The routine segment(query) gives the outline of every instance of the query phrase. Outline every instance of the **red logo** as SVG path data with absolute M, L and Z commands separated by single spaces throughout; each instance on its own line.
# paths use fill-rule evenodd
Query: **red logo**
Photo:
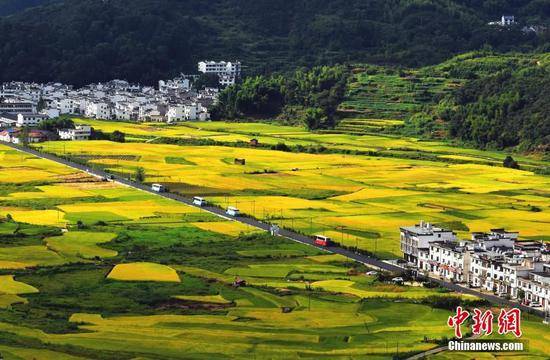
M 470 315 L 468 311 L 464 310 L 459 306 L 456 311 L 456 315 L 448 318 L 448 322 L 447 323 L 449 327 L 454 327 L 455 331 L 455 337 L 460 338 L 462 338 L 461 326 L 466 320 L 469 316 Z
M 490 309 L 483 312 L 476 308 L 474 311 L 473 319 L 472 332 L 475 335 L 482 335 L 482 333 L 489 335 L 493 332 L 493 319 L 494 317 Z
M 518 338 L 522 336 L 521 325 L 521 313 L 520 309 L 514 308 L 507 310 L 502 308 L 498 318 L 498 333 L 502 335 L 506 334 L 510 332 L 514 334 Z
M 516 308 L 510 309 L 501 309 L 498 319 L 498 332 L 500 335 L 504 335 L 508 333 L 512 333 L 518 338 L 522 336 L 521 325 L 521 310 Z M 490 335 L 493 331 L 493 324 L 494 316 L 490 309 L 483 312 L 483 311 L 476 308 L 473 311 L 472 322 L 472 333 L 475 335 Z M 449 317 L 447 322 L 448 326 L 454 328 L 455 337 L 460 339 L 462 336 L 461 325 L 470 317 L 470 313 L 459 306 L 456 310 L 456 315 Z

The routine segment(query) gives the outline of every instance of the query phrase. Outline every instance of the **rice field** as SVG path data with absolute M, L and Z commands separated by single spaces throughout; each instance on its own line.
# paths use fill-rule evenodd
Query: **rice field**
M 127 264 L 119 264 L 114 267 L 108 275 L 107 278 L 112 280 L 127 281 L 148 281 L 171 282 L 181 282 L 176 270 L 164 265 L 152 263 L 129 263 Z
M 521 237 L 526 239 L 550 237 L 550 215 L 547 198 L 550 182 L 548 178 L 528 171 L 471 163 L 457 164 L 435 161 L 338 154 L 313 154 L 285 152 L 261 149 L 215 146 L 182 146 L 157 144 L 113 143 L 105 141 L 95 141 L 84 147 L 78 142 L 65 143 L 53 142 L 46 145 L 51 152 L 60 153 L 62 149 L 76 156 L 91 157 L 89 165 L 102 167 L 119 174 L 132 174 L 137 166 L 145 168 L 147 182 L 164 184 L 173 191 L 189 195 L 199 195 L 222 207 L 235 206 L 247 214 L 310 234 L 321 233 L 349 246 L 357 246 L 387 258 L 399 257 L 398 228 L 404 225 L 411 225 L 421 220 L 451 227 L 465 237 L 472 231 L 484 231 L 500 226 L 520 233 Z M 131 204 L 124 207 L 124 214 L 113 210 L 113 203 L 93 204 L 94 210 L 134 219 L 146 212 L 150 217 L 157 211 L 154 205 L 135 202 L 135 213 Z M 86 213 L 92 211 L 92 207 L 76 204 L 59 206 L 62 211 Z M 218 232 L 236 235 L 240 229 L 229 229 L 232 225 L 224 224 Z M 215 223 L 196 224 L 203 229 L 217 231 Z M 234 165 L 234 158 L 246 158 L 246 165 Z M 187 162 L 166 161 L 167 153 L 171 158 L 184 158 Z
M 143 359 L 182 359 L 243 358 L 294 359 L 307 357 L 344 359 L 372 357 L 390 359 L 403 351 L 421 352 L 436 347 L 435 341 L 452 335 L 446 324 L 450 311 L 429 306 L 432 297 L 454 297 L 467 303 L 476 299 L 416 284 L 399 286 L 363 274 L 370 269 L 337 255 L 248 229 L 239 223 L 223 220 L 196 209 L 113 183 L 105 183 L 48 161 L 19 155 L 0 145 L 0 155 L 24 161 L 25 167 L 2 163 L 0 171 L 26 179 L 16 183 L 0 183 L 0 351 L 5 358 L 72 359 L 90 358 Z M 147 182 L 160 182 L 187 194 L 204 194 L 207 199 L 223 206 L 236 205 L 247 213 L 307 232 L 324 232 L 336 240 L 369 248 L 374 244 L 380 255 L 397 256 L 394 243 L 397 230 L 404 220 L 439 219 L 483 227 L 492 222 L 492 209 L 501 209 L 501 221 L 528 228 L 530 220 L 545 225 L 545 178 L 528 173 L 470 164 L 461 166 L 443 163 L 335 154 L 320 155 L 279 152 L 273 150 L 99 142 L 65 144 L 66 151 L 93 156 L 91 163 L 130 175 L 138 165 L 146 169 Z M 546 350 L 537 321 L 526 319 L 524 332 L 533 345 L 529 356 L 542 356 Z M 246 166 L 233 164 L 234 157 L 246 158 Z M 532 217 L 514 219 L 518 211 L 536 215 Z M 530 232 L 534 237 L 546 230 L 539 225 Z M 245 287 L 232 286 L 236 278 L 247 281 Z M 527 204 L 539 206 L 544 211 L 532 212 Z M 60 143 L 47 143 L 51 149 L 61 149 Z M 41 176 L 35 179 L 25 171 Z

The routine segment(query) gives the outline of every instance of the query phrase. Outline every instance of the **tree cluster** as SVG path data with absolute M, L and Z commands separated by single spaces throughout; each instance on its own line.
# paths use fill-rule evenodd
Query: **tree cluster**
M 200 0 L 74 0 L 70 1 L 48 0 L 0 0 L 0 81 L 18 80 L 48 82 L 60 81 L 77 85 L 120 78 L 151 85 L 163 78 L 196 71 L 196 62 L 202 60 L 240 59 L 246 66 L 246 72 L 253 75 L 292 70 L 302 66 L 308 67 L 341 63 L 365 62 L 412 66 L 437 63 L 455 54 L 488 46 L 498 50 L 529 50 L 548 44 L 548 37 L 522 33 L 521 26 L 506 28 L 486 25 L 488 21 L 499 19 L 503 12 L 515 14 L 524 24 L 548 24 L 550 9 L 547 2 L 538 0 L 523 1 L 421 0 L 393 1 L 381 0 L 212 0 L 207 2 Z
M 219 101 L 213 112 L 216 117 L 227 119 L 247 117 L 271 118 L 279 116 L 283 117 L 290 121 L 302 121 L 309 129 L 329 128 L 334 127 L 336 120 L 336 111 L 345 94 L 347 78 L 350 71 L 344 66 L 322 66 L 307 70 L 300 69 L 288 75 L 259 76 L 246 78 L 243 82 L 227 88 L 220 94 Z
M 550 64 L 546 58 L 545 63 L 537 61 L 514 69 L 510 68 L 482 78 L 470 81 L 452 96 L 452 106 L 446 108 L 441 113 L 441 117 L 449 123 L 450 136 L 459 138 L 483 148 L 495 148 L 499 149 L 515 147 L 525 151 L 548 151 L 550 144 L 550 103 L 547 96 L 550 91 Z

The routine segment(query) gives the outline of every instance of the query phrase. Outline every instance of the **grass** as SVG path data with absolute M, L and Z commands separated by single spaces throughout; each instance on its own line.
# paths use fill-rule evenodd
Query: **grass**
M 107 233 L 103 232 L 99 233 L 95 232 L 82 232 L 67 232 L 59 237 L 54 237 L 46 239 L 48 248 L 51 249 L 62 256 L 69 258 L 80 258 L 84 259 L 113 257 L 117 255 L 116 251 L 101 248 L 98 244 L 107 243 L 114 239 L 118 235 L 114 233 Z
M 176 271 L 168 266 L 152 263 L 131 263 L 127 264 L 119 264 L 114 267 L 108 275 L 107 278 L 112 280 L 127 281 L 149 281 L 172 282 L 179 282 L 181 281 Z

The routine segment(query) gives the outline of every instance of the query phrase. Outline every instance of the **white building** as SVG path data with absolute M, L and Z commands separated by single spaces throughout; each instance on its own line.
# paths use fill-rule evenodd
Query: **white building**
M 31 113 L 19 113 L 17 116 L 17 121 L 16 126 L 19 127 L 33 127 L 37 126 L 44 120 L 48 118 L 48 116 L 43 114 Z
M 508 298 L 522 300 L 528 305 L 536 307 L 543 307 L 546 311 L 550 311 L 550 270 L 549 245 L 542 242 L 519 242 L 517 232 L 508 232 L 503 229 L 493 229 L 488 233 L 472 233 L 472 240 L 459 242 L 452 240 L 453 236 L 448 233 L 445 240 L 434 241 L 438 234 L 429 225 L 422 223 L 413 227 L 401 227 L 401 245 L 405 257 L 421 273 L 428 276 L 435 276 L 445 280 L 460 283 Z
M 516 24 L 515 16 L 509 15 L 502 15 L 500 21 L 494 21 L 487 23 L 490 25 L 494 25 L 506 27 L 507 26 L 511 26 L 515 24 Z
M 419 224 L 412 226 L 400 228 L 400 240 L 401 250 L 404 254 L 404 259 L 415 266 L 422 268 L 422 264 L 418 264 L 419 255 L 419 251 L 429 251 L 430 243 L 435 242 L 448 242 L 456 240 L 456 234 L 450 230 L 443 229 L 421 221 Z
M 218 62 L 214 61 L 202 61 L 198 63 L 198 71 L 205 74 L 217 74 L 220 78 L 220 84 L 225 86 L 235 84 L 237 78 L 239 78 L 241 74 L 241 62 L 237 61 L 233 62 L 228 62 L 222 61 Z
M 103 102 L 99 102 L 91 101 L 92 102 L 88 102 L 86 107 L 85 114 L 88 117 L 99 119 L 110 119 L 111 117 L 111 109 L 109 105 L 107 103 Z
M 58 134 L 61 140 L 88 140 L 91 135 L 91 126 L 83 124 L 81 125 L 76 125 L 74 129 L 62 129 L 58 130 Z
M 429 244 L 428 256 L 426 260 L 421 262 L 423 267 L 419 268 L 425 271 L 440 277 L 448 281 L 457 282 L 469 282 L 469 272 L 471 260 L 471 254 L 467 247 L 468 243 L 457 243 L 451 242 L 437 241 Z M 424 250 L 422 256 L 423 260 L 426 255 Z
M 0 102 L 0 113 L 11 113 L 15 114 L 20 113 L 34 113 L 38 110 L 35 104 L 31 102 L 25 102 L 14 100 L 9 100 L 7 101 Z

